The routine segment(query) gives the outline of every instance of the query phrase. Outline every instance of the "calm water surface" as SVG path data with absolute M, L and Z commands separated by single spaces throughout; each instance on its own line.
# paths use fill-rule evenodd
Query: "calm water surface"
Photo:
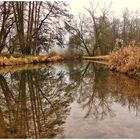
M 0 138 L 140 138 L 140 83 L 123 75 L 117 73 L 113 73 L 104 69 L 104 66 L 92 63 L 70 63 L 65 63 L 48 65 L 38 68 L 20 70 L 7 72 L 0 74 Z

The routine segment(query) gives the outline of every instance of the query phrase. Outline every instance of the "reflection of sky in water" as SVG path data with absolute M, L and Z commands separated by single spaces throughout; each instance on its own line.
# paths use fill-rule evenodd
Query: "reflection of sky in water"
M 1 99 L 0 108 L 0 137 L 25 138 L 23 137 L 36 138 L 140 138 L 140 91 L 140 83 L 123 75 L 106 71 L 102 65 L 83 63 L 74 63 L 69 62 L 65 63 L 60 63 L 44 67 L 40 69 L 28 70 L 21 71 L 0 75 L 0 101 Z
M 139 135 L 140 127 L 140 116 L 138 108 L 139 110 L 139 105 L 136 100 L 140 100 L 139 99 L 139 95 L 137 91 L 140 91 L 139 85 L 138 81 L 135 81 L 123 75 L 116 75 L 106 73 L 107 74 L 106 76 L 103 74 L 104 77 L 105 78 L 100 77 L 97 81 L 98 81 L 97 86 L 97 90 L 97 94 L 94 101 L 96 100 L 96 108 L 98 105 L 98 112 L 94 114 L 91 113 L 88 117 L 85 117 L 85 114 L 87 114 L 88 107 L 83 107 L 84 105 L 87 101 L 86 99 L 79 102 L 77 98 L 79 98 L 81 90 L 80 89 L 77 93 L 76 100 L 69 106 L 71 106 L 70 115 L 67 117 L 66 122 L 64 125 L 64 131 L 62 135 L 60 136 L 63 138 L 140 138 L 140 133 Z M 91 88 L 95 83 L 96 85 L 95 81 L 89 81 L 94 79 L 96 80 L 96 78 L 92 77 L 94 74 L 91 74 L 89 77 L 88 75 L 83 78 L 81 82 L 84 82 L 82 89 L 83 94 L 93 94 L 88 92 L 92 92 Z M 102 103 L 100 99 L 98 99 L 99 97 L 100 91 L 102 95 L 103 94 L 107 94 L 108 95 L 104 97 L 106 101 L 109 108 L 106 110 L 109 112 L 103 112 L 103 108 L 107 108 L 105 106 L 101 106 Z M 93 104 L 93 111 L 97 112 L 96 111 Z M 113 84 L 117 84 L 116 87 L 115 88 Z M 92 71 L 90 67 L 88 71 Z M 99 88 L 98 84 L 100 84 L 101 88 Z M 99 75 L 94 75 L 98 78 Z M 98 74 L 100 74 L 104 73 L 104 71 L 100 73 Z M 86 97 L 89 95 L 82 95 Z M 112 85 L 108 85 L 107 82 L 110 84 Z M 133 97 L 133 95 L 138 97 Z M 108 79 L 104 81 L 104 79 Z M 133 85 L 131 85 L 132 83 L 133 81 Z M 133 101 L 131 104 L 131 100 Z M 118 81 L 119 78 L 120 81 Z M 104 83 L 105 87 L 103 85 Z M 127 92 L 129 91 L 130 93 Z M 115 94 L 116 91 L 116 96 Z
M 123 107 L 119 104 L 115 104 L 112 106 L 112 110 L 113 110 L 115 115 L 111 117 L 109 116 L 102 120 L 95 120 L 92 118 L 85 118 L 84 116 L 84 112 L 81 108 L 80 105 L 75 102 L 71 104 L 71 112 L 68 118 L 67 119 L 65 126 L 64 124 L 65 129 L 64 132 L 63 137 L 70 138 L 113 138 L 139 138 L 140 136 L 139 132 L 140 128 L 139 129 L 140 123 L 140 116 L 136 116 L 135 113 L 136 112 L 129 112 L 128 108 L 127 107 Z
M 55 76 L 59 73 L 61 73 L 61 71 L 64 75 L 64 80 L 67 84 L 68 83 L 70 82 L 68 73 L 68 69 L 66 64 L 62 63 L 61 65 L 59 64 L 54 65 L 52 66 L 55 70 L 55 74 L 57 74 L 53 76 Z

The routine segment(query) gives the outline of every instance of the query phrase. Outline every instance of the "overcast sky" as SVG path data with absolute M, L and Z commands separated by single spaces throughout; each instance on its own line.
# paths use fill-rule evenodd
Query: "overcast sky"
M 76 15 L 77 14 L 80 12 L 84 12 L 85 11 L 83 7 L 88 7 L 88 5 L 90 1 L 94 3 L 97 2 L 99 2 L 102 7 L 105 4 L 103 3 L 108 3 L 108 4 L 112 2 L 111 11 L 114 11 L 117 15 L 121 16 L 122 12 L 125 8 L 128 8 L 130 10 L 134 10 L 132 11 L 139 10 L 140 10 L 140 0 L 69 0 L 69 5 L 70 3 L 72 13 Z

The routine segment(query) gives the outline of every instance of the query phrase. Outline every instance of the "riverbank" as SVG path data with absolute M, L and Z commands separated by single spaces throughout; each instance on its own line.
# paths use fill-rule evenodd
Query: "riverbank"
M 102 56 L 84 56 L 81 58 L 85 60 L 89 60 L 102 61 L 107 61 L 111 58 L 110 57 L 109 55 L 106 55 Z
M 64 54 L 60 55 L 60 54 L 53 53 L 46 55 L 34 56 L 30 55 L 20 56 L 0 56 L 0 66 L 11 66 L 20 65 L 31 64 L 51 62 L 56 62 L 66 60 L 74 61 L 75 60 L 93 61 L 97 61 L 105 62 L 106 65 L 108 65 L 109 70 L 119 72 L 124 73 L 128 75 L 133 78 L 140 79 L 140 48 L 135 46 L 127 46 L 125 47 L 115 48 L 111 53 L 110 51 L 109 55 L 101 56 L 97 56 L 91 57 L 76 55 L 70 55 Z
M 117 47 L 111 52 L 107 55 L 101 56 L 95 56 L 91 57 L 87 56 L 83 56 L 82 59 L 89 62 L 94 62 L 101 63 L 107 65 L 109 70 L 118 72 L 123 73 L 129 76 L 130 77 L 137 79 L 140 79 L 140 47 L 138 47 L 133 45 L 129 45 L 127 46 Z
M 50 54 L 48 55 L 32 56 L 33 55 L 18 56 L 8 56 L 10 57 L 6 56 L 0 56 L 0 66 L 10 66 L 17 65 L 32 64 L 44 62 L 53 62 L 60 61 L 64 60 L 64 57 L 58 54 Z

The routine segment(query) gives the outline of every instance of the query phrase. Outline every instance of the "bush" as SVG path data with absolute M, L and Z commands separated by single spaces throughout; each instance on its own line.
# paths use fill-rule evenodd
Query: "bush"
M 140 48 L 136 46 L 128 45 L 130 46 L 125 47 L 117 48 L 113 50 L 110 54 L 109 65 L 109 69 L 121 72 L 126 73 L 130 75 L 132 75 L 136 77 L 137 75 L 137 78 L 140 74 Z

